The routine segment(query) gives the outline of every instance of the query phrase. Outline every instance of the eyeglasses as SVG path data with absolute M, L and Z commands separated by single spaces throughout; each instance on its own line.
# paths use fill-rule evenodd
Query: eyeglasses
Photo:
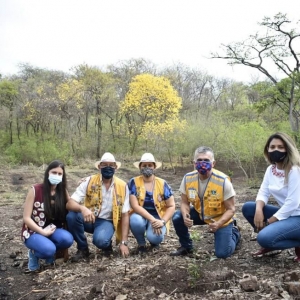
M 210 159 L 198 159 L 195 161 L 200 162 L 205 161 L 206 162 L 210 162 Z

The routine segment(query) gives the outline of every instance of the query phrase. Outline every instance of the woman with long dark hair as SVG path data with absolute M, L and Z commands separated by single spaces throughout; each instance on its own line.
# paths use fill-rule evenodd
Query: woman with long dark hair
M 29 259 L 28 264 L 28 272 L 38 271 L 40 268 L 39 259 L 45 259 L 47 264 L 54 263 L 56 250 L 68 248 L 73 244 L 73 237 L 67 230 L 63 229 L 66 219 L 67 212 L 66 207 L 69 197 L 67 190 L 65 167 L 62 162 L 55 160 L 50 163 L 45 172 L 43 184 L 34 184 L 28 192 L 24 206 L 23 218 L 24 222 L 22 229 L 22 238 L 26 246 L 29 250 L 28 255 Z

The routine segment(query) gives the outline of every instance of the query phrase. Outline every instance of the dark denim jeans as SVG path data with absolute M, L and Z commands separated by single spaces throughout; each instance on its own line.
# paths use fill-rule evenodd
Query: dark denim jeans
M 81 250 L 88 248 L 87 239 L 84 232 L 87 232 L 93 234 L 93 243 L 97 248 L 102 249 L 108 248 L 110 246 L 112 238 L 114 234 L 114 230 L 113 221 L 99 218 L 96 218 L 95 223 L 88 223 L 84 221 L 82 214 L 78 212 L 74 212 L 70 211 L 67 215 L 67 220 L 68 228 L 77 243 L 77 248 Z
M 57 228 L 51 236 L 46 237 L 40 234 L 36 233 L 30 236 L 25 242 L 26 247 L 34 251 L 34 255 L 39 258 L 44 259 L 50 258 L 54 256 L 57 250 L 62 249 L 68 248 L 72 245 L 74 240 L 71 234 L 66 230 L 59 228 Z
M 215 251 L 215 255 L 219 258 L 226 258 L 232 255 L 235 250 L 236 246 L 240 240 L 241 236 L 237 228 L 233 226 L 233 222 L 225 227 L 219 228 L 214 234 L 215 242 L 214 240 Z M 187 227 L 185 226 L 181 212 L 182 211 L 176 211 L 172 219 L 175 230 L 177 235 L 178 235 L 181 246 L 187 249 L 193 249 L 193 242 L 191 238 Z M 200 219 L 199 214 L 194 207 L 191 207 L 190 216 L 194 223 L 194 225 L 208 225 Z
M 295 247 L 300 247 L 300 216 L 291 216 L 289 218 L 275 222 L 262 229 L 257 236 L 257 241 L 261 247 L 270 249 L 275 250 L 280 250 L 287 249 Z M 253 228 L 255 227 L 254 223 L 254 219 L 256 207 L 256 202 L 246 202 L 242 208 L 242 212 L 244 216 Z M 265 205 L 263 209 L 264 221 L 265 221 L 274 215 L 280 208 L 272 205 Z

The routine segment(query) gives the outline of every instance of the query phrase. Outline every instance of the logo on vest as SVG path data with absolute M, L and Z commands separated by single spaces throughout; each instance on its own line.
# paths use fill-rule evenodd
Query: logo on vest
M 189 189 L 188 191 L 189 197 L 188 198 L 192 199 L 196 199 L 196 191 L 193 189 Z

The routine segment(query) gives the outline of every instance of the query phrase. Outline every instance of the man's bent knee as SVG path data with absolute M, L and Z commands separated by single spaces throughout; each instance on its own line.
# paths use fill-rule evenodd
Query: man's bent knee
M 173 216 L 172 219 L 173 223 L 177 223 L 183 220 L 183 219 L 182 215 L 180 211 L 176 211 Z
M 215 254 L 216 257 L 219 258 L 225 259 L 231 256 L 233 252 L 229 251 L 216 251 Z
M 96 239 L 98 240 L 93 239 L 93 243 L 97 248 L 102 249 L 108 248 L 111 244 L 111 240 Z

